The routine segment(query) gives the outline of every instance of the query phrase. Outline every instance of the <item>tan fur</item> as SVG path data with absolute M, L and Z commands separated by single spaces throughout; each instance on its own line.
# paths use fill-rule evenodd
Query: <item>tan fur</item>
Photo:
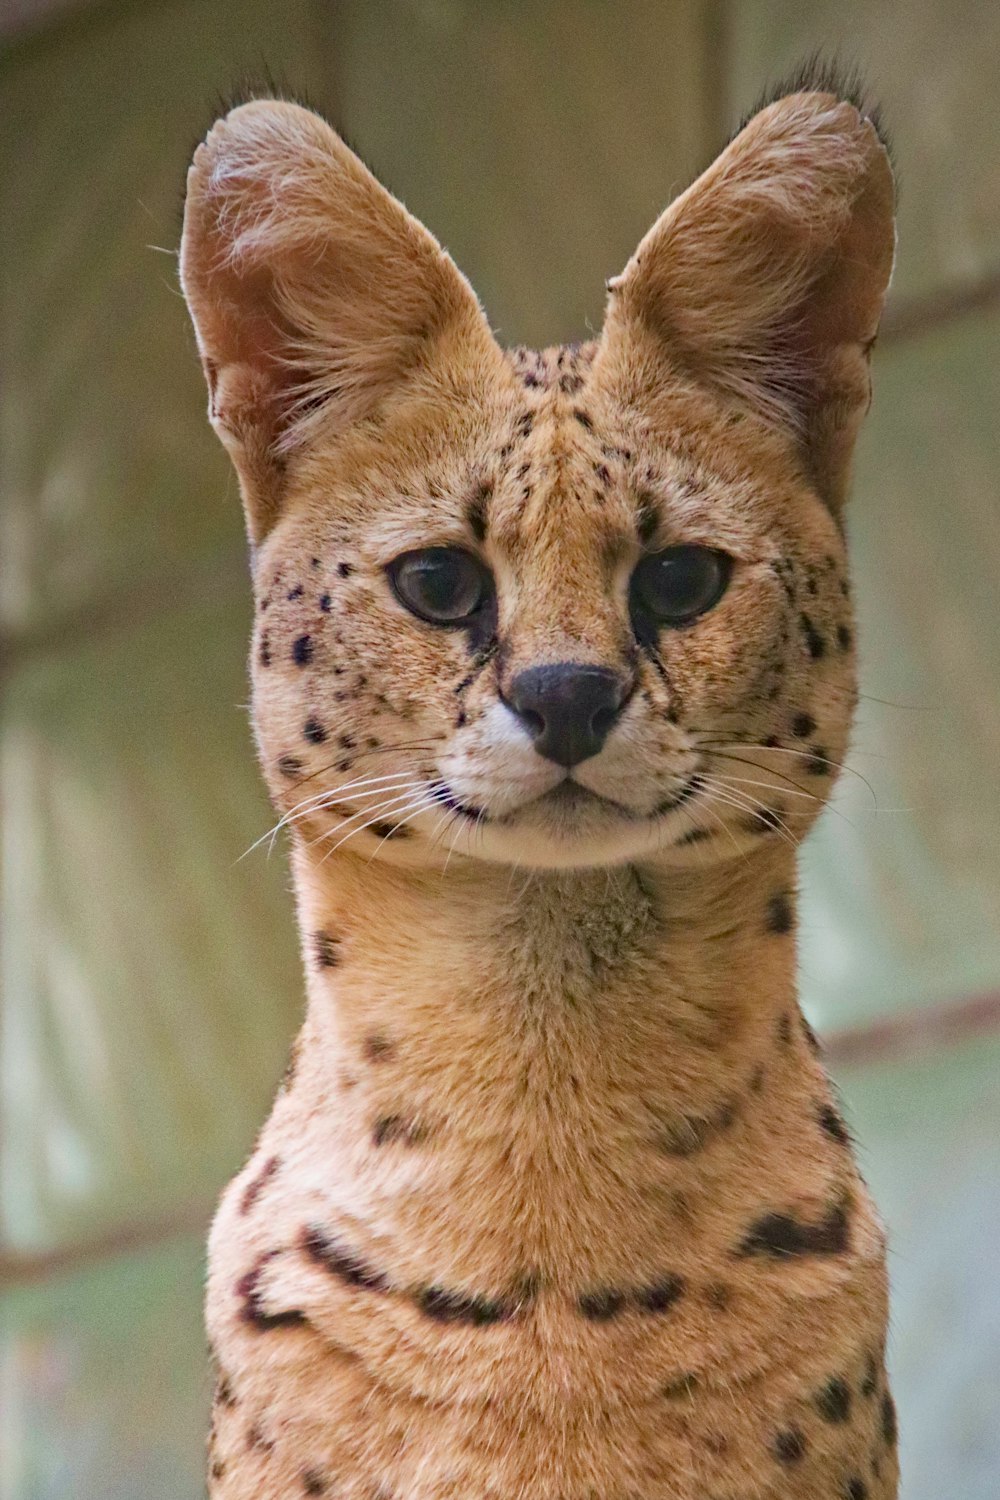
M 884 1376 L 886 1285 L 883 1237 L 795 996 L 794 857 L 843 756 L 854 697 L 853 641 L 839 513 L 893 249 L 891 171 L 874 130 L 850 103 L 806 92 L 766 108 L 652 229 L 612 290 L 605 330 L 595 346 L 504 354 L 451 260 L 315 115 L 283 103 L 245 105 L 215 126 L 191 167 L 181 269 L 211 392 L 211 416 L 238 469 L 255 555 L 254 704 L 262 768 L 291 833 L 309 1004 L 288 1077 L 248 1165 L 226 1191 L 212 1231 L 207 1317 L 218 1372 L 209 1489 L 218 1500 L 322 1494 L 360 1500 L 884 1500 L 897 1494 L 894 1415 Z M 537 753 L 501 698 L 519 669 L 570 660 L 631 671 L 636 688 L 605 748 L 573 769 L 591 799 L 545 801 L 564 772 Z M 499 617 L 487 641 L 418 621 L 393 597 L 383 570 L 403 551 L 451 543 L 482 555 L 496 578 Z M 641 554 L 682 541 L 719 547 L 736 558 L 731 585 L 711 613 L 642 647 L 630 627 L 627 581 Z

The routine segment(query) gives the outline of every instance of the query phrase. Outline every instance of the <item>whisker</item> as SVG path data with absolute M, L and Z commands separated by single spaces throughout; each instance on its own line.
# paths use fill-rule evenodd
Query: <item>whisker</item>
M 389 803 L 375 808 L 375 816 L 364 823 L 342 835 L 323 857 L 320 863 L 324 863 L 344 844 L 357 834 L 363 831 L 382 820 L 381 815 L 398 801 L 404 799 L 394 799 Z M 404 807 L 397 810 L 397 817 L 408 811 L 404 800 Z M 436 804 L 437 799 L 432 796 L 427 799 L 427 806 Z M 411 799 L 410 804 L 411 809 L 415 804 Z
M 311 847 L 341 833 L 359 818 L 365 818 L 372 814 L 372 821 L 380 821 L 381 814 L 397 806 L 401 803 L 405 806 L 417 792 L 422 792 L 427 787 L 427 782 L 414 780 L 402 787 L 383 789 L 382 800 L 374 803 L 365 808 L 357 810 L 341 821 L 336 828 L 323 831 L 306 846 Z
M 275 825 L 259 837 L 239 858 L 236 862 L 243 859 L 265 841 L 270 839 L 270 849 L 273 850 L 274 840 L 281 829 L 300 818 L 306 810 L 313 810 L 342 799 L 347 795 L 369 795 L 359 791 L 363 787 L 385 782 L 399 782 L 412 775 L 412 770 L 379 777 L 359 778 L 303 799 L 286 812 Z
M 787 823 L 783 819 L 764 803 L 734 788 L 713 784 L 714 778 L 706 777 L 703 782 L 717 802 L 727 805 L 738 811 L 750 814 L 765 811 L 777 824 L 774 830 L 792 848 L 796 848 L 796 842 Z

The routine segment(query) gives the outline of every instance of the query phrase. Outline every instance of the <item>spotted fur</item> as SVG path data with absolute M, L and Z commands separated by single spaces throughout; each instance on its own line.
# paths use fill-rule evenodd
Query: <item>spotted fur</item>
M 869 399 L 868 359 L 893 258 L 893 186 L 886 152 L 858 97 L 808 77 L 755 115 L 713 166 L 667 210 L 613 283 L 601 337 L 571 348 L 502 351 L 454 263 L 319 118 L 289 103 L 257 102 L 227 114 L 198 150 L 190 174 L 181 270 L 210 392 L 210 416 L 238 471 L 251 539 L 257 615 L 252 663 L 257 744 L 271 796 L 290 832 L 309 1004 L 291 1066 L 250 1161 L 224 1194 L 211 1235 L 207 1319 L 218 1376 L 207 1473 L 214 1500 L 323 1494 L 361 1500 L 801 1500 L 888 1500 L 897 1494 L 896 1414 L 884 1375 L 886 1280 L 883 1235 L 795 994 L 795 853 L 841 766 L 854 700 L 854 634 L 841 522 L 852 444 Z M 571 773 L 539 753 L 509 702 L 519 672 L 563 661 L 615 671 L 626 688 L 606 742 Z M 679 542 L 713 546 L 732 558 L 730 584 L 714 608 L 683 629 L 660 629 L 631 610 L 629 581 L 640 558 Z M 466 627 L 442 629 L 407 612 L 386 571 L 402 553 L 458 545 L 490 569 L 494 593 Z

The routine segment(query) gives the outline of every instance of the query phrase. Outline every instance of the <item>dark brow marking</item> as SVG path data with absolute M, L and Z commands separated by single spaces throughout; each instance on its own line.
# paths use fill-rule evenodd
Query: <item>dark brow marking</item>
M 644 545 L 648 543 L 656 532 L 658 523 L 658 514 L 655 506 L 649 499 L 644 499 L 639 505 L 636 516 L 637 524 L 637 534 L 640 541 Z
M 492 494 L 492 486 L 484 482 L 476 487 L 467 504 L 466 511 L 466 521 L 476 540 L 481 543 L 485 540 L 487 532 L 487 507 Z

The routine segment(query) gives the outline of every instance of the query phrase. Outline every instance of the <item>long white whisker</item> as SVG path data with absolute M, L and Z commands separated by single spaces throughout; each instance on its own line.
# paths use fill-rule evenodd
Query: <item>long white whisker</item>
M 358 819 L 371 816 L 371 821 L 379 821 L 381 814 L 397 806 L 401 803 L 405 805 L 412 800 L 416 792 L 423 792 L 428 784 L 423 781 L 413 781 L 403 788 L 385 789 L 390 795 L 383 796 L 382 800 L 354 812 L 347 817 L 334 829 L 325 830 L 309 843 L 308 847 L 312 847 L 342 832 Z
M 272 833 L 271 849 L 279 828 L 304 819 L 307 815 L 328 809 L 335 809 L 342 800 L 343 788 L 338 787 L 308 799 L 294 808 Z M 398 792 L 414 786 L 423 785 L 423 779 L 416 779 L 411 776 L 406 780 L 401 779 L 403 772 L 392 778 L 393 785 L 389 786 L 370 787 L 366 790 L 360 790 L 360 783 L 352 784 L 355 789 L 352 794 L 353 798 L 380 796 L 390 791 Z M 350 816 L 360 815 L 356 813 Z
M 251 853 L 263 843 L 270 839 L 272 850 L 275 838 L 281 829 L 293 821 L 307 809 L 317 807 L 324 803 L 342 799 L 346 793 L 367 785 L 383 782 L 402 780 L 412 776 L 412 771 L 393 773 L 383 777 L 358 778 L 335 788 L 313 794 L 297 803 L 283 815 L 273 827 L 269 829 L 250 845 L 239 857 L 238 862 Z
M 406 816 L 401 817 L 397 814 L 393 820 L 395 829 L 403 827 L 425 811 L 432 807 L 439 805 L 438 800 L 435 796 L 429 795 L 414 805 L 412 809 L 407 812 Z M 375 858 L 383 843 L 394 835 L 387 832 L 381 839 L 369 858 L 368 863 Z
M 728 805 L 736 810 L 751 814 L 760 811 L 765 811 L 777 820 L 778 826 L 775 830 L 792 848 L 796 847 L 787 824 L 770 808 L 760 801 L 734 789 L 710 785 L 711 778 L 705 777 L 704 783 L 716 801 L 724 805 Z
M 345 843 L 351 838 L 375 824 L 381 821 L 381 814 L 386 810 L 385 806 L 381 806 L 376 809 L 376 815 L 367 822 L 349 831 L 340 838 L 323 857 L 320 863 L 324 863 Z M 427 801 L 436 803 L 438 799 L 431 797 Z M 399 811 L 405 811 L 405 807 Z

